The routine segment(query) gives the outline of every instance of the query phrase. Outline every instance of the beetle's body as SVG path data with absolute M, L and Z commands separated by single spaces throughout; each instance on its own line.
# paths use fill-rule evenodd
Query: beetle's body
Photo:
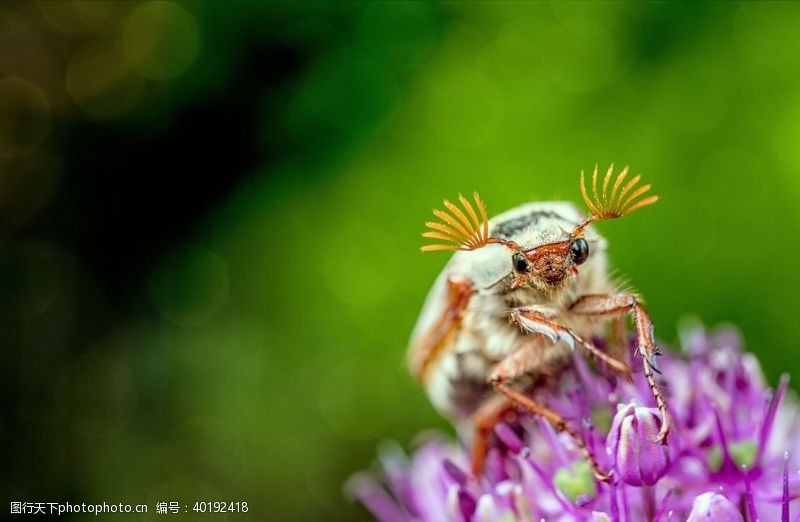
M 417 374 L 435 407 L 455 421 L 470 417 L 483 402 L 494 394 L 487 378 L 494 366 L 524 345 L 534 343 L 541 356 L 541 365 L 527 373 L 516 385 L 527 388 L 547 380 L 570 359 L 570 349 L 566 342 L 553 343 L 541 336 L 532 336 L 510 322 L 510 311 L 517 307 L 537 306 L 552 309 L 556 321 L 590 338 L 602 332 L 606 325 L 596 320 L 570 314 L 569 308 L 581 295 L 607 293 L 615 290 L 607 274 L 605 240 L 588 229 L 586 236 L 592 254 L 576 276 L 557 288 L 510 288 L 515 276 L 506 247 L 492 244 L 478 250 L 456 252 L 437 279 L 429 293 L 412 336 L 409 355 L 413 373 Z M 512 240 L 526 249 L 565 239 L 576 225 L 585 217 L 569 202 L 546 202 L 521 205 L 489 220 L 489 231 L 492 236 Z M 471 288 L 471 294 L 459 325 L 439 349 L 437 355 L 422 365 L 417 352 L 424 349 L 428 332 L 447 307 L 448 295 L 448 281 L 467 283 Z
M 422 384 L 435 407 L 461 427 L 468 421 L 477 430 L 473 445 L 473 472 L 480 473 L 492 428 L 506 410 L 515 407 L 547 419 L 558 430 L 568 433 L 591 465 L 598 479 L 607 480 L 581 435 L 559 413 L 536 401 L 535 388 L 553 383 L 571 358 L 571 350 L 578 348 L 594 356 L 619 376 L 631 377 L 623 340 L 617 339 L 617 351 L 597 349 L 591 339 L 601 335 L 609 320 L 616 321 L 621 334 L 626 317 L 631 317 L 636 328 L 638 351 L 644 358 L 643 371 L 663 420 L 658 440 L 664 442 L 669 430 L 668 408 L 655 380 L 657 348 L 652 333 L 652 323 L 637 295 L 619 291 L 607 272 L 606 242 L 589 227 L 594 221 L 618 218 L 657 201 L 657 196 L 641 197 L 651 186 L 635 187 L 641 177 L 637 175 L 625 183 L 626 167 L 611 185 L 611 167 L 598 187 L 598 170 L 593 171 L 591 198 L 581 175 L 581 193 L 591 213 L 587 217 L 567 202 L 528 203 L 488 220 L 484 203 L 474 194 L 475 207 L 460 195 L 461 208 L 445 199 L 446 211 L 433 210 L 439 221 L 425 223 L 429 230 L 422 236 L 444 242 L 422 247 L 422 251 L 456 250 L 429 293 L 411 339 L 408 357 L 411 371 Z

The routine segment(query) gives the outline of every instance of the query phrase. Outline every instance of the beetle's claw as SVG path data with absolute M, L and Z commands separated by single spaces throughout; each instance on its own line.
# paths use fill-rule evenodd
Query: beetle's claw
M 603 472 L 596 468 L 594 472 L 594 476 L 599 482 L 609 483 L 613 476 L 613 469 L 607 472 Z
M 655 351 L 650 354 L 646 354 L 643 352 L 641 352 L 646 362 L 654 372 L 660 375 L 662 374 L 659 364 L 657 360 L 657 356 L 661 353 Z
M 670 421 L 669 417 L 665 413 L 665 417 L 662 422 L 662 426 L 655 440 L 657 444 L 665 445 L 667 442 L 667 438 L 670 432 Z

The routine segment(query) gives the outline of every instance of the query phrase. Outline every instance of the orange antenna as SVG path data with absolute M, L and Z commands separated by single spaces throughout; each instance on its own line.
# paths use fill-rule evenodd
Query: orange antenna
M 591 223 L 599 220 L 620 218 L 646 206 L 653 204 L 659 199 L 657 195 L 651 195 L 642 199 L 640 198 L 650 190 L 651 185 L 647 184 L 634 189 L 641 179 L 641 175 L 637 174 L 623 185 L 629 171 L 627 166 L 618 174 L 609 193 L 609 186 L 613 172 L 613 163 L 607 170 L 602 182 L 602 186 L 598 192 L 598 169 L 596 165 L 592 175 L 592 193 L 590 198 L 586 185 L 585 174 L 581 170 L 581 194 L 591 214 L 574 229 L 571 235 L 575 237 L 579 236 L 585 228 Z
M 585 183 L 584 171 L 581 171 L 581 193 L 587 206 L 597 219 L 609 219 L 618 218 L 631 213 L 639 209 L 652 204 L 658 200 L 658 196 L 652 195 L 642 199 L 638 199 L 650 190 L 651 184 L 646 184 L 634 190 L 642 176 L 638 174 L 631 179 L 623 186 L 624 181 L 629 171 L 628 167 L 624 168 L 616 178 L 609 194 L 608 187 L 613 171 L 613 163 L 608 169 L 603 179 L 601 191 L 598 195 L 598 167 L 596 166 L 592 175 L 592 194 L 593 198 L 589 196 Z
M 467 198 L 459 193 L 459 200 L 464 210 L 447 200 L 443 202 L 447 210 L 433 210 L 434 215 L 442 221 L 426 222 L 426 226 L 429 230 L 423 233 L 423 237 L 445 241 L 445 243 L 438 243 L 420 247 L 423 252 L 443 250 L 463 250 L 467 251 L 475 250 L 484 246 L 490 242 L 488 231 L 488 221 L 485 205 L 476 191 L 473 196 L 478 213 Z

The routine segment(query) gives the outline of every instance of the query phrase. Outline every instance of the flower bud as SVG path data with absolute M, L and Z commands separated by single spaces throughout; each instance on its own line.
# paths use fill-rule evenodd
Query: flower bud
M 632 403 L 625 406 L 620 406 L 614 418 L 607 440 L 607 450 L 614 461 L 616 472 L 625 483 L 635 486 L 652 486 L 667 472 L 670 462 L 668 449 L 666 445 L 655 442 L 660 429 L 662 420 L 657 409 L 638 406 Z
M 724 496 L 718 493 L 708 492 L 696 497 L 692 505 L 692 509 L 686 522 L 695 522 L 708 521 L 712 520 L 718 522 L 744 522 L 743 516 L 733 503 L 732 503 Z

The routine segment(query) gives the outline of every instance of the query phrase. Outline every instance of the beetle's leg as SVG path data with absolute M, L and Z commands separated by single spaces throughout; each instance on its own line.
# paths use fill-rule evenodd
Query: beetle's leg
M 527 344 L 498 363 L 490 374 L 489 381 L 495 389 L 504 395 L 516 406 L 535 416 L 541 416 L 551 423 L 558 432 L 565 432 L 572 438 L 586 460 L 590 465 L 596 478 L 602 481 L 609 481 L 611 473 L 603 472 L 588 447 L 582 436 L 558 413 L 535 401 L 509 384 L 514 378 L 524 375 L 531 367 L 538 367 L 541 360 L 534 345 Z
M 625 316 L 618 316 L 611 319 L 611 332 L 607 352 L 611 356 L 617 360 L 623 362 L 630 367 L 628 345 L 629 341 Z
M 462 320 L 474 290 L 472 282 L 464 280 L 447 279 L 447 303 L 441 315 L 425 334 L 410 347 L 408 353 L 409 366 L 412 373 L 420 382 L 425 383 L 436 362 L 460 328 Z
M 583 338 L 570 329 L 553 321 L 542 309 L 524 308 L 514 309 L 511 314 L 511 321 L 527 332 L 540 334 L 547 337 L 553 342 L 562 341 L 574 349 L 576 343 L 582 348 L 606 364 L 612 369 L 624 377 L 630 380 L 630 369 L 628 365 L 612 357 L 595 347 L 593 343 Z
M 512 405 L 506 398 L 501 395 L 495 395 L 489 399 L 473 414 L 472 419 L 475 431 L 474 436 L 471 458 L 471 468 L 474 476 L 479 476 L 483 473 L 485 461 L 489 448 L 489 442 L 494 426 L 505 418 L 505 416 L 514 409 Z
M 655 400 L 662 417 L 662 425 L 656 440 L 662 443 L 666 442 L 671 423 L 665 400 L 655 380 L 654 372 L 660 373 L 657 363 L 656 358 L 660 353 L 653 336 L 653 324 L 637 295 L 626 293 L 617 294 L 598 294 L 581 296 L 570 308 L 571 313 L 587 316 L 621 316 L 632 315 L 637 334 L 638 353 L 642 355 L 644 372 L 648 385 Z

